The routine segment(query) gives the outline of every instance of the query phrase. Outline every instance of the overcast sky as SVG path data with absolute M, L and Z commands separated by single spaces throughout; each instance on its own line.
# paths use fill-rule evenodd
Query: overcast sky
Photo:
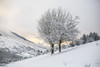
M 81 33 L 81 34 L 86 33 L 86 34 L 90 32 L 98 32 L 96 33 L 100 34 L 100 29 L 99 31 L 100 27 L 99 28 L 100 24 L 100 0 L 0 0 L 0 28 L 4 29 L 8 29 L 12 31 L 16 32 L 21 35 L 26 37 L 27 38 L 32 38 L 32 36 L 37 36 L 37 24 L 39 19 L 41 15 L 42 14 L 44 13 L 49 9 L 60 7 L 62 7 L 62 8 L 67 10 L 68 12 L 69 10 L 74 17 L 76 15 L 80 17 L 80 22 L 78 26 L 77 26 L 79 29 Z

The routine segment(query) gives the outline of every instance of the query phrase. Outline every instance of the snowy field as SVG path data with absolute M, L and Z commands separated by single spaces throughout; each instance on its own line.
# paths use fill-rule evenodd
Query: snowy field
M 74 47 L 63 50 L 62 53 L 57 53 L 53 55 L 48 54 L 39 56 L 35 58 L 32 58 L 17 62 L 12 63 L 5 66 L 6 67 L 100 67 L 100 41 L 96 41 L 96 42 L 89 43 L 87 44 Z

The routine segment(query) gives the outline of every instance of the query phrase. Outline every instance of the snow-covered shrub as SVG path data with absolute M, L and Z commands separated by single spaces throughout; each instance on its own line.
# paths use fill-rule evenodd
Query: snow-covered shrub
M 4 64 L 9 63 L 13 61 L 17 61 L 22 59 L 24 58 L 20 56 L 15 54 L 15 53 L 8 51 L 4 49 L 0 49 L 0 65 L 2 63 L 6 63 Z
M 0 34 L 1 37 L 3 35 L 1 34 Z
M 90 67 L 90 64 L 87 64 L 83 67 Z

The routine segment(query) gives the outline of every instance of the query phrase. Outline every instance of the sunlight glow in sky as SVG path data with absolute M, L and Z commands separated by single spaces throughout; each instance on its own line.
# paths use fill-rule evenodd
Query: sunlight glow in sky
M 38 25 L 38 21 L 42 14 L 46 12 L 49 9 L 60 7 L 61 7 L 66 10 L 71 12 L 74 17 L 76 15 L 80 17 L 80 22 L 78 26 L 77 26 L 79 29 L 81 33 L 80 34 L 86 33 L 86 34 L 90 32 L 98 32 L 96 33 L 100 34 L 99 25 L 100 27 L 100 0 L 0 0 L 0 28 L 6 29 L 16 32 L 21 35 L 34 42 L 38 42 L 39 41 L 37 37 L 38 37 L 37 29 Z

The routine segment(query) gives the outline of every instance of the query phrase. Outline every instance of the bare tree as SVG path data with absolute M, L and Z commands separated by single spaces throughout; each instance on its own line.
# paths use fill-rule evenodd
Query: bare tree
M 78 29 L 76 27 L 77 23 L 76 19 L 77 21 L 77 17 L 73 18 L 72 19 L 72 15 L 68 12 L 68 13 L 60 8 L 56 9 L 49 10 L 43 15 L 39 21 L 39 26 L 38 31 L 39 29 L 40 37 L 41 35 L 43 39 L 50 44 L 51 44 L 51 53 L 54 53 L 54 44 L 58 44 L 59 46 L 59 52 L 61 52 L 61 43 L 65 41 L 69 41 L 73 40 L 76 36 L 78 32 Z

